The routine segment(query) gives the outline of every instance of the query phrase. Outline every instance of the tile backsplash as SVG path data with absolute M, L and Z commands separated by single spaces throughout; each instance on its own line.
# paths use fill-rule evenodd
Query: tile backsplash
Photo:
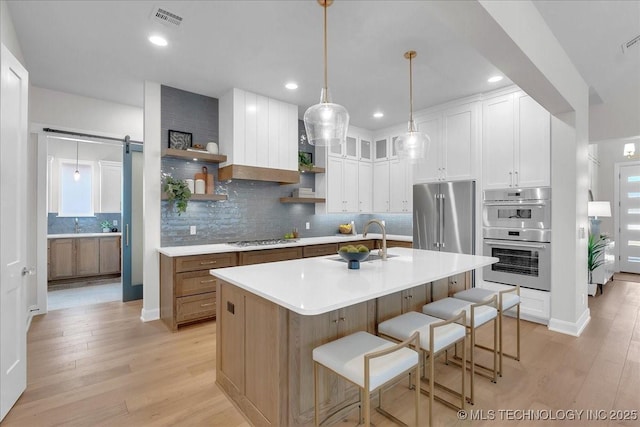
M 121 213 L 97 213 L 92 217 L 78 217 L 79 233 L 97 233 L 102 232 L 101 222 L 107 221 L 112 224 L 115 219 L 118 225 L 114 226 L 119 232 L 121 229 Z M 48 213 L 48 234 L 66 234 L 75 233 L 75 217 L 58 217 L 56 213 Z

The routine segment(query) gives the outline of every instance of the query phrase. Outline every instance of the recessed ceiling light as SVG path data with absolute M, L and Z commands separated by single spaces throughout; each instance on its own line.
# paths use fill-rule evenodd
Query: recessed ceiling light
M 382 118 L 384 115 L 384 113 L 380 112 L 375 112 L 373 115 L 374 118 Z
M 154 35 L 155 36 L 150 36 L 148 39 L 152 44 L 163 47 L 168 45 L 168 43 L 166 39 L 160 36 Z
M 294 90 L 298 88 L 298 85 L 294 82 L 288 82 L 290 83 L 286 83 L 285 87 L 290 90 Z
M 488 81 L 490 83 L 495 83 L 501 81 L 503 78 L 503 76 L 496 75 L 489 78 Z

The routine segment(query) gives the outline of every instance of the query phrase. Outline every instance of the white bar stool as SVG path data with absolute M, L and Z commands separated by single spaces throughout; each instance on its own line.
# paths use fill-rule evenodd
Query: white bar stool
M 519 285 L 514 288 L 497 292 L 481 288 L 473 288 L 458 292 L 453 297 L 476 303 L 483 302 L 490 300 L 492 296 L 498 295 L 498 317 L 499 339 L 499 375 L 502 376 L 503 368 L 503 355 L 514 359 L 520 361 L 520 305 L 521 301 L 520 294 L 520 287 Z M 503 316 L 504 312 L 516 306 L 516 355 L 508 354 L 503 351 Z
M 380 403 L 382 399 L 382 387 L 395 381 L 414 370 L 415 376 L 419 378 L 419 354 L 410 348 L 412 346 L 417 349 L 419 345 L 419 334 L 415 333 L 401 343 L 397 344 L 363 331 L 361 331 L 320 346 L 313 349 L 314 373 L 314 382 L 315 426 L 320 426 L 319 413 L 318 366 L 321 365 L 359 387 L 361 404 L 364 411 L 364 427 L 370 427 L 370 395 L 379 390 L 379 404 L 376 409 L 385 416 L 402 425 L 406 425 L 380 407 Z M 416 386 L 415 395 L 415 425 L 419 427 L 419 404 L 420 390 Z
M 465 406 L 465 382 L 466 370 L 463 362 L 461 366 L 461 388 L 459 393 L 447 387 L 439 385 L 443 389 L 452 394 L 460 397 L 460 406 L 456 406 L 445 400 L 435 396 L 435 358 L 442 352 L 458 343 L 462 343 L 463 353 L 462 358 L 466 361 L 466 330 L 463 325 L 466 321 L 466 315 L 463 310 L 459 315 L 445 321 L 428 315 L 416 312 L 409 312 L 385 321 L 378 325 L 378 335 L 398 341 L 404 341 L 418 332 L 420 339 L 420 349 L 424 356 L 423 371 L 426 364 L 426 359 L 429 358 L 429 388 L 428 392 L 419 387 L 421 391 L 429 396 L 429 427 L 433 421 L 433 402 L 434 398 L 446 405 L 456 410 L 463 410 Z
M 495 383 L 497 378 L 497 297 L 495 296 L 488 301 L 483 303 L 474 303 L 450 297 L 438 300 L 430 303 L 423 306 L 422 311 L 425 314 L 443 319 L 448 319 L 457 315 L 462 311 L 466 311 L 466 320 L 465 325 L 470 335 L 470 390 L 469 403 L 474 404 L 474 381 L 476 364 L 474 355 L 475 351 L 475 332 L 477 328 L 492 321 L 494 325 L 493 370 L 492 374 L 489 378 Z M 467 362 L 463 360 L 463 366 Z

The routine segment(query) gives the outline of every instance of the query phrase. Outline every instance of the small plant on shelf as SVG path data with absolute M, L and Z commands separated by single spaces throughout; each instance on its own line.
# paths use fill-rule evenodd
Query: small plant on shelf
M 107 232 L 111 231 L 111 224 L 110 222 L 105 220 L 106 221 L 102 221 L 100 225 L 103 231 L 103 232 Z
M 185 181 L 174 178 L 167 174 L 164 179 L 163 191 L 167 194 L 168 200 L 172 203 L 174 203 L 179 215 L 187 210 L 188 200 L 191 198 L 191 192 Z
M 302 171 L 309 170 L 313 169 L 314 166 L 312 160 L 312 155 L 311 153 L 299 151 L 299 170 Z

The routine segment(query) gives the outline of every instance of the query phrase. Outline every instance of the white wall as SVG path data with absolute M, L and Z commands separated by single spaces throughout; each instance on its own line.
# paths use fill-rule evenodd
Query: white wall
M 161 170 L 161 93 L 160 84 L 152 82 L 145 81 L 144 90 L 144 175 L 143 180 L 144 196 L 143 205 L 144 227 L 143 258 L 143 306 L 141 317 L 143 321 L 155 320 L 160 318 L 159 251 L 161 244 L 161 216 L 160 212 L 161 184 L 160 176 Z
M 0 42 L 5 45 L 26 69 L 26 66 L 19 42 L 7 4 L 5 0 L 0 0 Z
M 32 86 L 30 92 L 30 122 L 35 126 L 43 126 L 72 131 L 116 138 L 122 138 L 126 135 L 130 136 L 132 140 L 143 141 L 143 112 L 142 108 L 51 90 Z

